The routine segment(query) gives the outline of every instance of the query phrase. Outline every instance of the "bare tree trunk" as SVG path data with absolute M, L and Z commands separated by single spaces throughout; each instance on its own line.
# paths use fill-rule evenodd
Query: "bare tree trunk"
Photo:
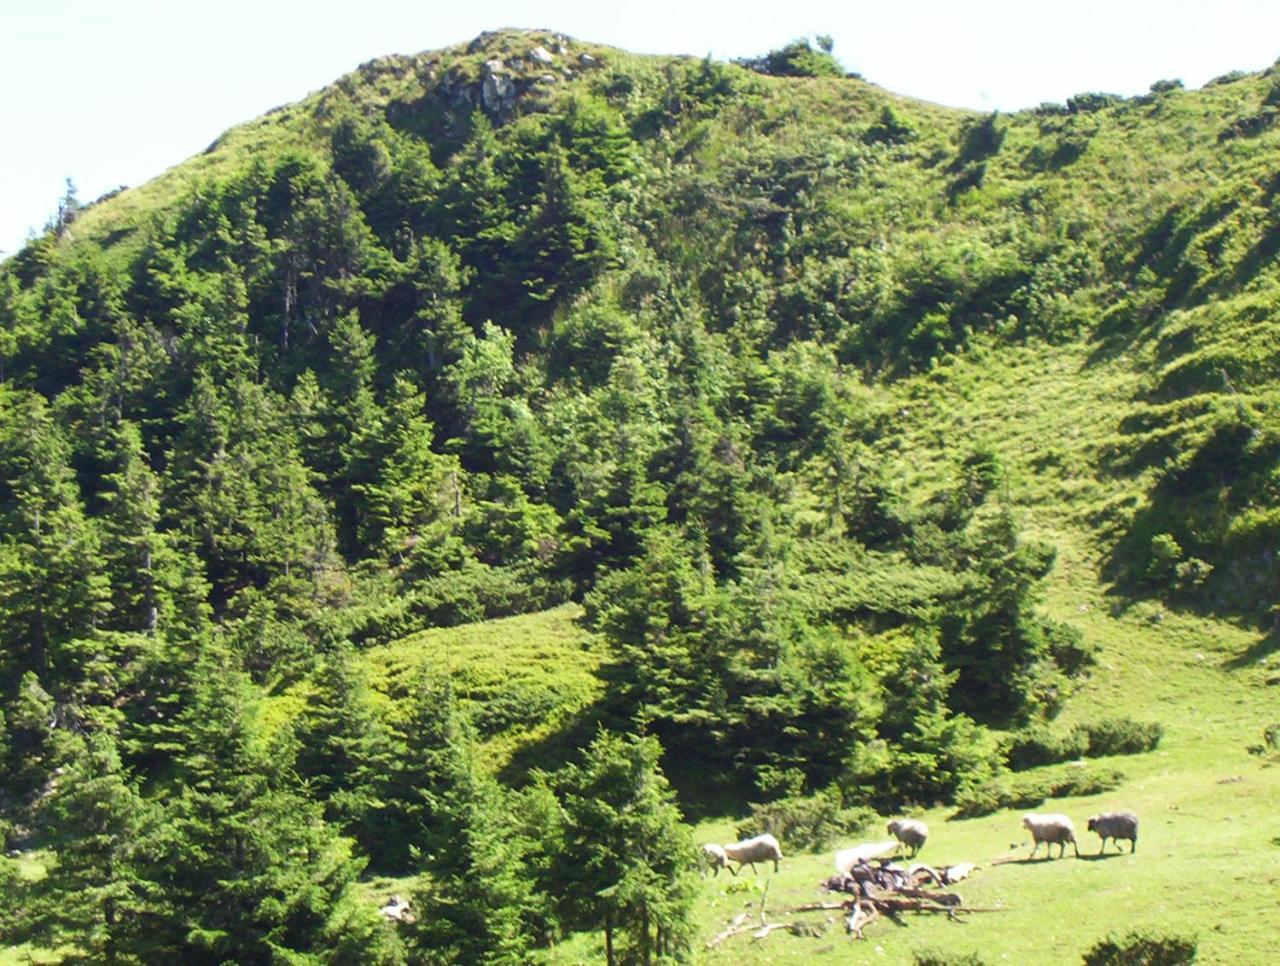
M 643 961 L 646 966 L 650 966 L 651 962 L 650 922 L 649 911 L 646 903 L 641 905 L 641 933 L 642 939 Z

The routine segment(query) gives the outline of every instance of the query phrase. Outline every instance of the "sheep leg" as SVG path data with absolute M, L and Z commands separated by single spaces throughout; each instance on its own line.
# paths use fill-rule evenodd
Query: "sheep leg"
M 1075 857 L 1079 859 L 1080 855 L 1078 848 L 1078 845 L 1075 839 L 1073 837 L 1071 840 Z M 1062 847 L 1063 856 L 1065 856 L 1065 842 Z
M 775 874 L 778 873 L 779 869 L 779 862 L 777 859 L 773 859 L 774 862 Z
M 1136 835 L 1131 841 L 1131 854 L 1136 852 Z M 1118 842 L 1117 847 L 1119 850 Z
M 1040 844 L 1039 840 L 1033 839 L 1033 848 L 1028 858 L 1034 858 Z

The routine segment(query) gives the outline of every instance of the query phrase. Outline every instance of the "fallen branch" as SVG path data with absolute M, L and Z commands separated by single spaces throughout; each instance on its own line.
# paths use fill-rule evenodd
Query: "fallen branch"
M 848 902 L 840 902 L 836 903 L 826 902 L 819 902 L 801 905 L 793 908 L 791 912 L 827 911 L 836 910 L 842 910 L 848 908 Z
M 762 940 L 775 930 L 780 929 L 790 929 L 793 924 L 789 922 L 779 922 L 765 925 L 753 933 L 753 940 L 757 941 Z
M 732 919 L 727 927 L 706 944 L 708 948 L 713 948 L 726 940 L 739 933 L 747 931 L 753 927 L 749 925 L 742 925 L 748 917 L 748 913 L 740 913 Z
M 878 918 L 881 914 L 874 904 L 855 901 L 849 916 L 846 921 L 846 926 L 848 933 L 861 941 L 864 937 L 861 930 Z

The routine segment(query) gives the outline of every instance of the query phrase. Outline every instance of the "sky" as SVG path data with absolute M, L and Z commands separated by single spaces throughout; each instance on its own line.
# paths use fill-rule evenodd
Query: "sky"
M 1280 0 L 879 0 L 649 0 L 615 4 L 597 0 L 482 0 L 474 3 L 376 0 L 0 0 L 0 258 L 12 253 L 54 213 L 69 177 L 85 203 L 121 185 L 138 185 L 207 147 L 222 131 L 326 85 L 371 57 L 441 48 L 503 26 L 545 28 L 638 52 L 734 58 L 761 54 L 802 36 L 830 35 L 843 66 L 892 91 L 957 107 L 1009 111 L 1091 90 L 1138 95 L 1158 79 L 1179 78 L 1190 88 L 1233 69 L 1259 70 L 1280 57 Z

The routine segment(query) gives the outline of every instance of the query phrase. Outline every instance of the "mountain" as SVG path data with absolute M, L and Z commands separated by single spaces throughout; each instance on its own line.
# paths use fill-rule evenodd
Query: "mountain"
M 201 157 L 87 207 L 66 198 L 50 229 L 0 266 L 0 663 L 3 667 L 3 817 L 12 847 L 46 857 L 47 870 L 0 928 L 17 939 L 70 944 L 89 957 L 336 958 L 520 961 L 556 938 L 604 928 L 611 956 L 646 959 L 690 949 L 696 894 L 680 815 L 736 815 L 850 831 L 879 811 L 937 804 L 983 815 L 1023 800 L 1115 790 L 1124 776 L 1096 765 L 1037 785 L 1014 773 L 1079 757 L 1152 750 L 1162 723 L 1120 715 L 1078 720 L 1071 701 L 1105 674 L 1124 621 L 1199 620 L 1255 639 L 1234 660 L 1253 670 L 1274 650 L 1277 514 L 1278 74 L 1230 74 L 1195 92 L 1165 80 L 1137 99 L 1091 92 L 1014 115 L 979 115 L 901 98 L 839 71 L 826 46 L 799 41 L 742 64 L 633 55 L 543 31 L 499 31 L 444 51 L 372 61 L 324 90 L 220 136 Z M 410 879 L 422 917 L 394 934 L 360 896 L 373 873 Z M 1064 605 L 1064 588 L 1085 588 L 1104 621 Z

